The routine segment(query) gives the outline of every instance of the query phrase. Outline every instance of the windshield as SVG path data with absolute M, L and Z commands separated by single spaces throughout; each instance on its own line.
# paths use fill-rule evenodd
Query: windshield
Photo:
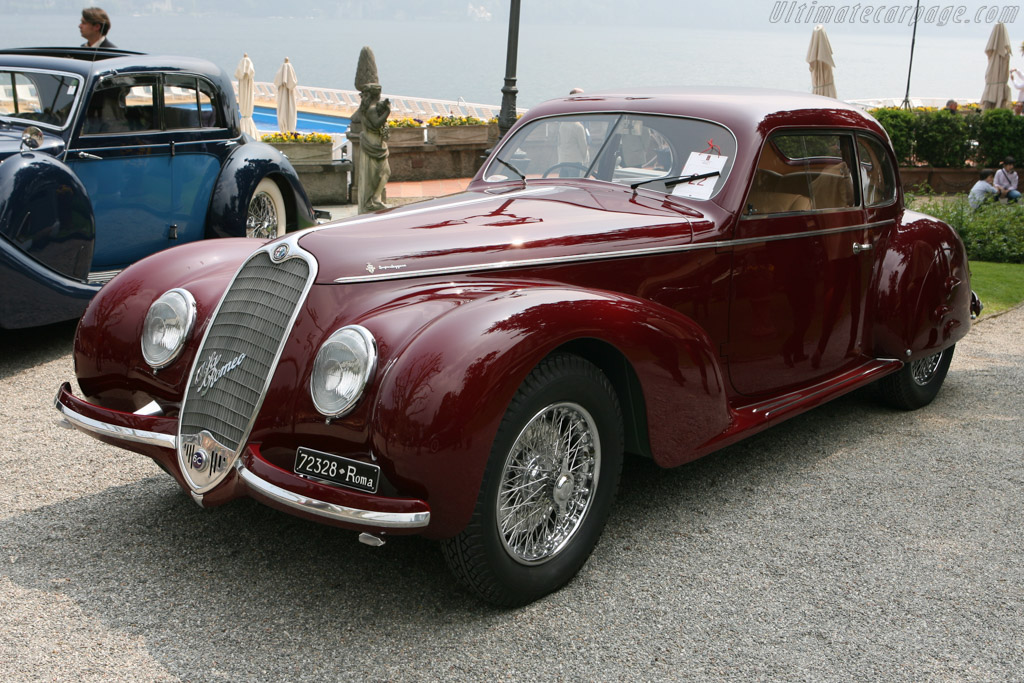
M 734 160 L 736 145 L 734 137 L 726 128 L 712 122 L 669 116 L 593 113 L 538 119 L 522 127 L 502 148 L 486 169 L 484 179 L 489 182 L 546 178 L 589 178 L 631 186 L 639 184 L 643 188 L 694 199 L 709 199 L 724 185 Z M 672 180 L 694 176 L 695 180 L 679 183 Z
M 61 128 L 66 125 L 73 110 L 73 106 L 81 85 L 80 78 L 67 74 L 28 71 L 0 70 L 0 116 L 49 125 Z

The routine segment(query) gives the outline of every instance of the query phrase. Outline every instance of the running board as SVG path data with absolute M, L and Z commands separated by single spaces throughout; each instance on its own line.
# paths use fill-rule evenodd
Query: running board
M 807 411 L 842 395 L 867 385 L 902 368 L 904 362 L 894 359 L 872 359 L 829 379 L 765 401 L 732 406 L 732 422 L 730 427 L 696 449 L 692 459 L 732 444 L 766 428 Z
M 100 271 L 90 272 L 88 275 L 87 282 L 91 285 L 103 285 L 110 281 L 114 277 L 122 271 L 118 269 L 116 270 Z

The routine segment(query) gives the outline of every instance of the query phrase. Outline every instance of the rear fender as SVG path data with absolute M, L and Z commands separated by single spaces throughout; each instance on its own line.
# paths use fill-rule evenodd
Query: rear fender
M 697 456 L 695 449 L 726 429 L 730 421 L 722 374 L 706 334 L 692 321 L 668 309 L 618 294 L 559 288 L 538 288 L 508 291 L 454 307 L 424 327 L 386 363 L 370 425 L 373 450 L 394 464 L 398 476 L 424 483 L 433 514 L 433 533 L 442 536 L 457 533 L 469 520 L 493 441 L 504 412 L 526 375 L 546 356 L 562 347 L 586 355 L 588 349 L 603 348 L 605 358 L 592 357 L 612 377 L 624 375 L 608 367 L 608 357 L 619 356 L 638 380 L 640 396 L 632 395 L 620 380 L 617 387 L 625 416 L 642 414 L 640 443 L 649 439 L 652 456 L 662 466 L 672 466 Z
M 236 147 L 222 168 L 213 192 L 207 219 L 207 237 L 244 237 L 248 203 L 262 178 L 268 178 L 275 182 L 281 191 L 288 214 L 287 232 L 309 227 L 315 224 L 312 206 L 292 164 L 282 153 L 269 145 L 259 142 L 249 142 Z
M 966 335 L 971 325 L 971 298 L 970 273 L 962 241 L 952 228 L 937 219 L 907 211 L 903 222 L 891 235 L 879 262 L 873 333 L 874 356 L 882 358 L 895 358 L 906 361 L 933 354 L 954 344 Z

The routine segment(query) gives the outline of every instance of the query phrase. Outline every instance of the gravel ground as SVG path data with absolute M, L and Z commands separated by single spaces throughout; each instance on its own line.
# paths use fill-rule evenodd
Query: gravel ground
M 1024 675 L 1024 459 L 1022 453 L 1024 307 L 978 324 L 958 349 L 946 385 L 933 406 L 911 414 L 878 407 L 866 392 L 857 392 L 688 466 L 665 472 L 642 460 L 627 463 L 619 500 L 603 539 L 580 575 L 566 588 L 525 608 L 499 611 L 480 604 L 454 584 L 434 543 L 401 537 L 376 550 L 356 542 L 357 535 L 299 520 L 245 500 L 209 512 L 200 509 L 150 461 L 57 426 L 51 400 L 59 383 L 72 377 L 70 325 L 0 335 L 0 413 L 6 421 L 0 461 L 0 681 L 525 680 L 1021 680 Z

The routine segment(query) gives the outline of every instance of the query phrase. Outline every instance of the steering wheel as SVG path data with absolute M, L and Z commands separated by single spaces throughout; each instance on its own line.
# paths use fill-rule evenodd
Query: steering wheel
M 563 176 L 566 177 L 570 177 L 581 178 L 585 176 L 587 168 L 583 164 L 576 162 L 560 162 L 550 167 L 542 174 L 542 178 L 547 178 L 553 172 L 562 168 L 568 168 L 577 171 L 578 175 L 572 176 Z M 559 172 L 558 177 L 563 177 Z

